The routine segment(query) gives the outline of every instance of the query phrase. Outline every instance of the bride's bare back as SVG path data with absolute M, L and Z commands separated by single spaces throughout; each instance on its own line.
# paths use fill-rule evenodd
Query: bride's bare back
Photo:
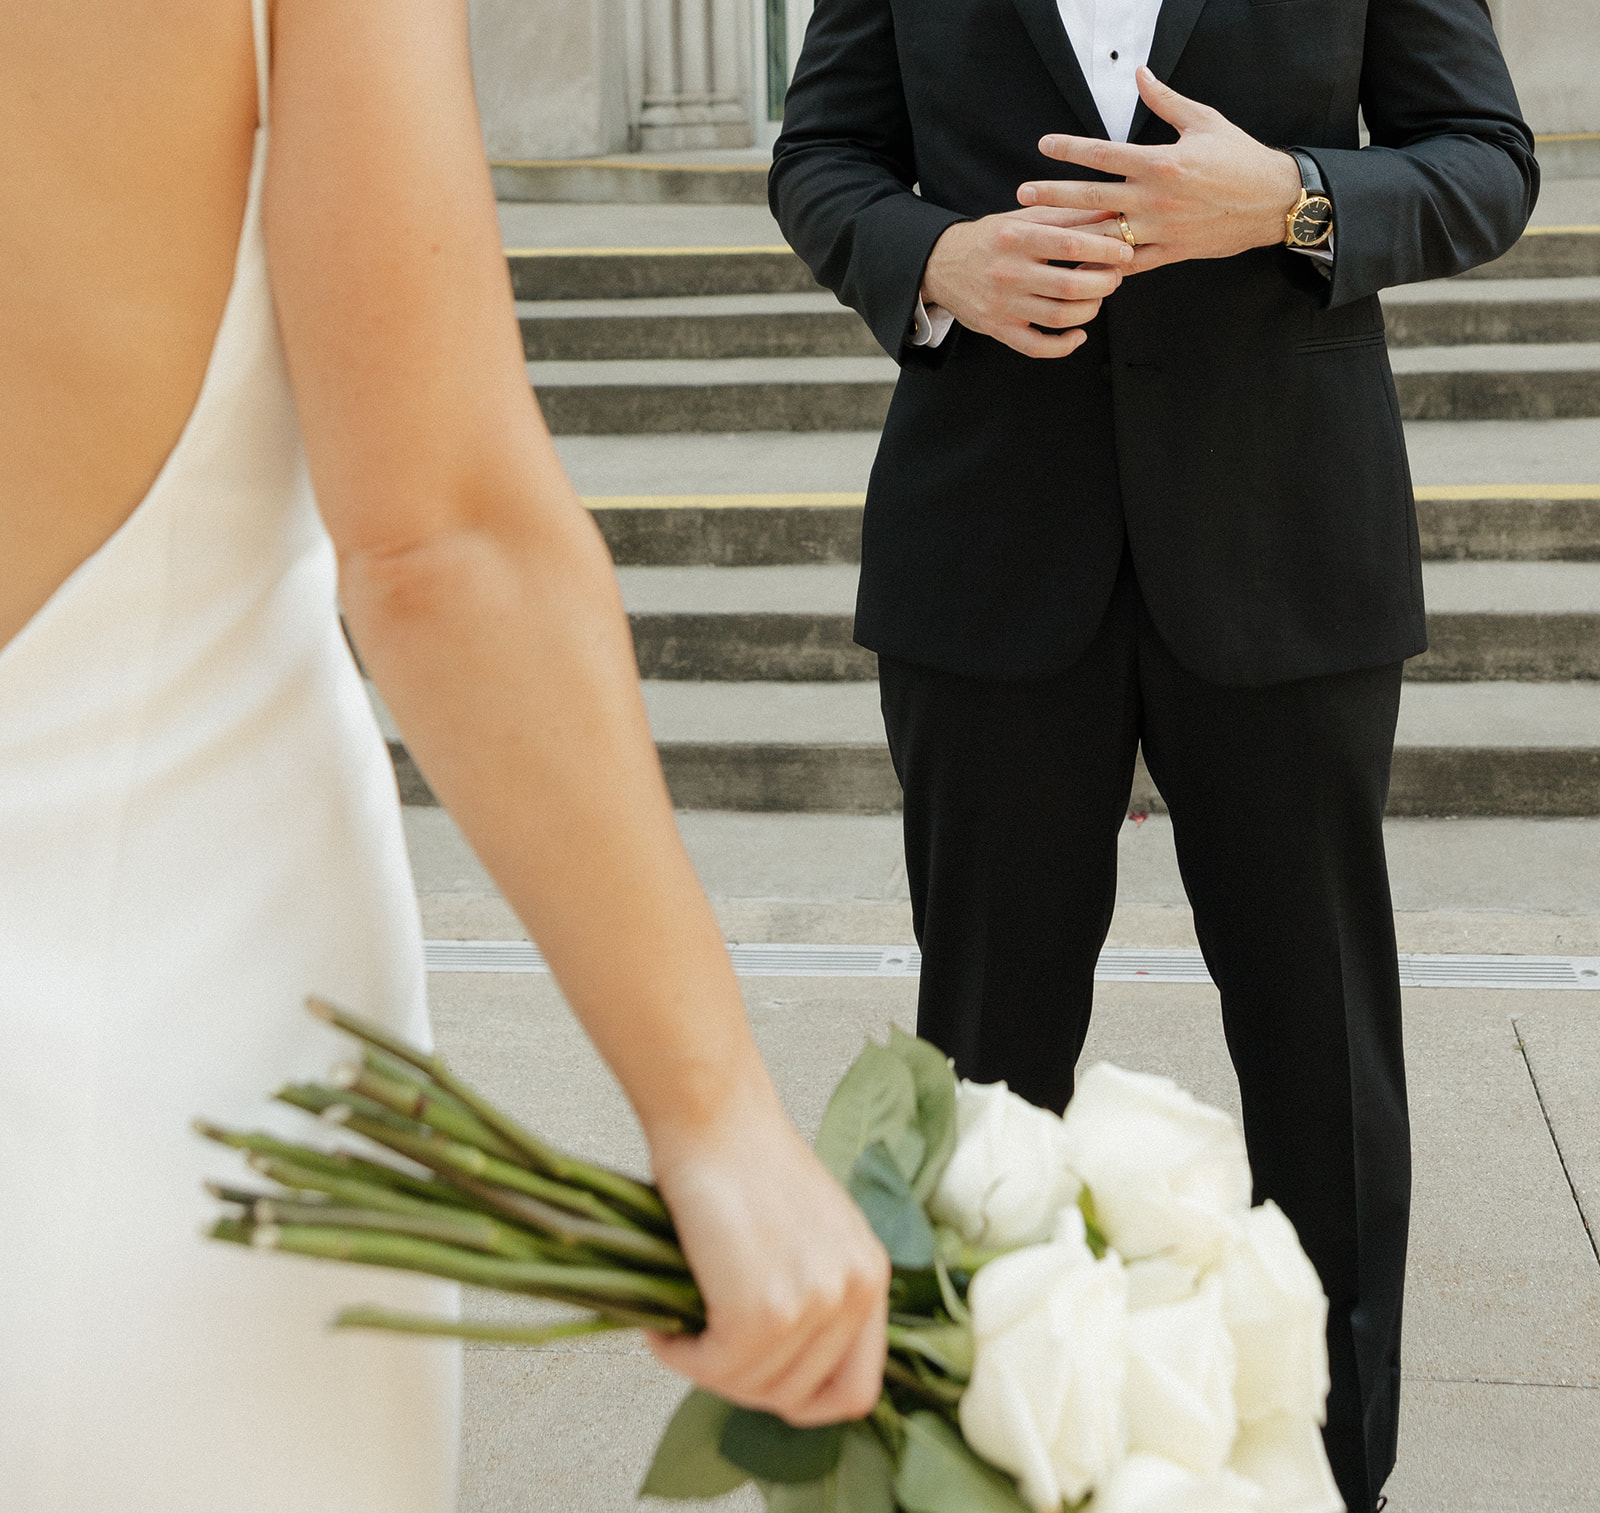
M 70 7 L 0 0 L 0 327 L 0 635 L 2 647 L 26 624 L 67 576 L 115 531 L 147 491 L 194 405 L 230 283 L 246 192 L 256 108 L 249 7 L 206 0 L 78 0 Z

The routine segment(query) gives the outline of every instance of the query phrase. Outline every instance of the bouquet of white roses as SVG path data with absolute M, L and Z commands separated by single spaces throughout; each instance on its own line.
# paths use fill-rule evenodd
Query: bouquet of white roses
M 693 1390 L 668 1425 L 641 1492 L 668 1498 L 712 1498 L 755 1479 L 773 1513 L 1055 1513 L 1336 1513 L 1342 1506 L 1323 1452 L 1326 1298 L 1288 1220 L 1270 1203 L 1252 1209 L 1250 1172 L 1237 1126 L 1164 1079 L 1097 1065 L 1082 1078 L 1064 1119 L 1034 1107 L 999 1085 L 959 1083 L 935 1047 L 894 1030 L 887 1048 L 870 1043 L 833 1093 L 816 1151 L 857 1201 L 895 1264 L 883 1395 L 870 1418 L 806 1430 Z M 217 1223 L 215 1237 L 330 1259 L 393 1266 L 574 1304 L 589 1311 L 576 1321 L 526 1328 L 348 1310 L 337 1323 L 527 1343 L 613 1327 L 694 1330 L 704 1321 L 699 1296 L 653 1188 L 558 1152 L 507 1118 L 433 1057 L 325 1004 L 315 1009 L 365 1042 L 363 1057 L 322 1085 L 294 1085 L 278 1095 L 404 1157 L 403 1163 L 200 1126 L 203 1133 L 242 1149 L 283 1191 L 212 1190 L 242 1211 Z

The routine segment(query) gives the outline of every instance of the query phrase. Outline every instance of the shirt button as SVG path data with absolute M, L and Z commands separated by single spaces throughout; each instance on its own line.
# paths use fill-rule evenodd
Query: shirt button
M 1112 61 L 1117 61 L 1119 58 L 1119 52 L 1115 50 L 1112 50 L 1109 56 Z

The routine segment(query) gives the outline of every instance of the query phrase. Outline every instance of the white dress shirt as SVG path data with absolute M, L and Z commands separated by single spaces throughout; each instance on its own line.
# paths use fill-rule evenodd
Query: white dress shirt
M 1139 100 L 1135 73 L 1147 61 L 1163 0 L 1056 0 L 1060 16 L 1110 140 L 1126 143 Z M 937 306 L 930 312 L 919 295 L 909 345 L 937 346 L 944 340 L 955 320 L 951 313 Z M 1302 250 L 1326 264 L 1332 262 L 1332 238 L 1322 247 Z

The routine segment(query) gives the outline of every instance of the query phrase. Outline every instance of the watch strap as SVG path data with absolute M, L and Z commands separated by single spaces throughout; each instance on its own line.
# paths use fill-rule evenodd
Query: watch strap
M 1286 151 L 1296 162 L 1299 169 L 1303 190 L 1309 195 L 1327 195 L 1327 190 L 1317 163 L 1309 154 L 1299 149 L 1290 148 Z

